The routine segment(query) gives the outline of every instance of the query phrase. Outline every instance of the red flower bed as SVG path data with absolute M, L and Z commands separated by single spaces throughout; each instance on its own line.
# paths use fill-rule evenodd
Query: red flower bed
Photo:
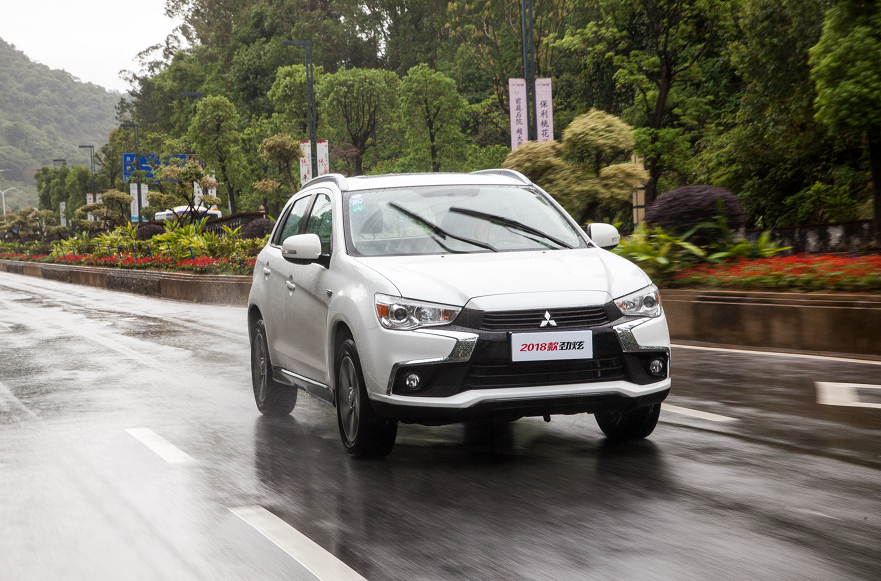
M 858 256 L 797 254 L 792 256 L 752 260 L 741 259 L 720 265 L 702 264 L 681 271 L 673 277 L 672 286 L 698 285 L 703 286 L 775 289 L 792 289 L 818 291 L 881 291 L 881 255 Z

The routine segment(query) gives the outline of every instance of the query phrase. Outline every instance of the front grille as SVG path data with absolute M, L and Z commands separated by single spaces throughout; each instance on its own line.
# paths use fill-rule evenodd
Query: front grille
M 552 329 L 581 328 L 603 325 L 609 322 L 609 317 L 604 306 L 510 311 L 485 312 L 480 329 L 491 331 L 523 331 L 543 329 L 548 330 Z M 549 313 L 556 326 L 546 325 L 541 328 L 541 323 L 546 320 L 545 313 Z
M 471 389 L 484 389 L 572 384 L 613 380 L 625 378 L 625 368 L 620 356 L 608 358 L 583 360 L 530 362 L 484 362 L 472 364 L 464 380 L 463 391 Z

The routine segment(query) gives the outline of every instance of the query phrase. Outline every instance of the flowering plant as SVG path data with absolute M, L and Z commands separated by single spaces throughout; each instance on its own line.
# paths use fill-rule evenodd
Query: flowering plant
M 680 271 L 672 277 L 671 286 L 700 286 L 802 290 L 817 291 L 881 291 L 881 255 L 854 256 L 838 255 L 815 255 L 797 254 L 793 256 L 752 260 L 739 259 L 725 264 L 700 264 Z

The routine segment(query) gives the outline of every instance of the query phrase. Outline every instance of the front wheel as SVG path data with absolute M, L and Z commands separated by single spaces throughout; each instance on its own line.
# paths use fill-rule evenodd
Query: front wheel
M 348 338 L 338 346 L 336 357 L 336 386 L 338 425 L 342 442 L 347 453 L 354 457 L 383 457 L 390 453 L 394 445 L 397 431 L 397 422 L 379 419 L 375 414 L 368 398 L 355 342 Z
M 260 319 L 254 323 L 251 334 L 251 359 L 252 381 L 255 400 L 258 410 L 263 414 L 269 416 L 288 416 L 294 408 L 297 400 L 297 388 L 279 383 L 272 379 L 272 367 L 269 352 L 264 321 Z
M 610 440 L 630 440 L 643 439 L 649 436 L 655 428 L 659 419 L 661 404 L 659 403 L 617 413 L 611 412 L 600 412 L 595 414 L 595 418 L 600 428 Z

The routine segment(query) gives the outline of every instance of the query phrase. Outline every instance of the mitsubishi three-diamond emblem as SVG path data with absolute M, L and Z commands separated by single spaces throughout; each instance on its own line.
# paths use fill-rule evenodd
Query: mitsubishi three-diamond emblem
M 548 325 L 555 327 L 557 326 L 556 322 L 552 319 L 550 314 L 548 310 L 544 315 L 544 319 L 545 320 L 541 321 L 540 327 L 542 328 Z

